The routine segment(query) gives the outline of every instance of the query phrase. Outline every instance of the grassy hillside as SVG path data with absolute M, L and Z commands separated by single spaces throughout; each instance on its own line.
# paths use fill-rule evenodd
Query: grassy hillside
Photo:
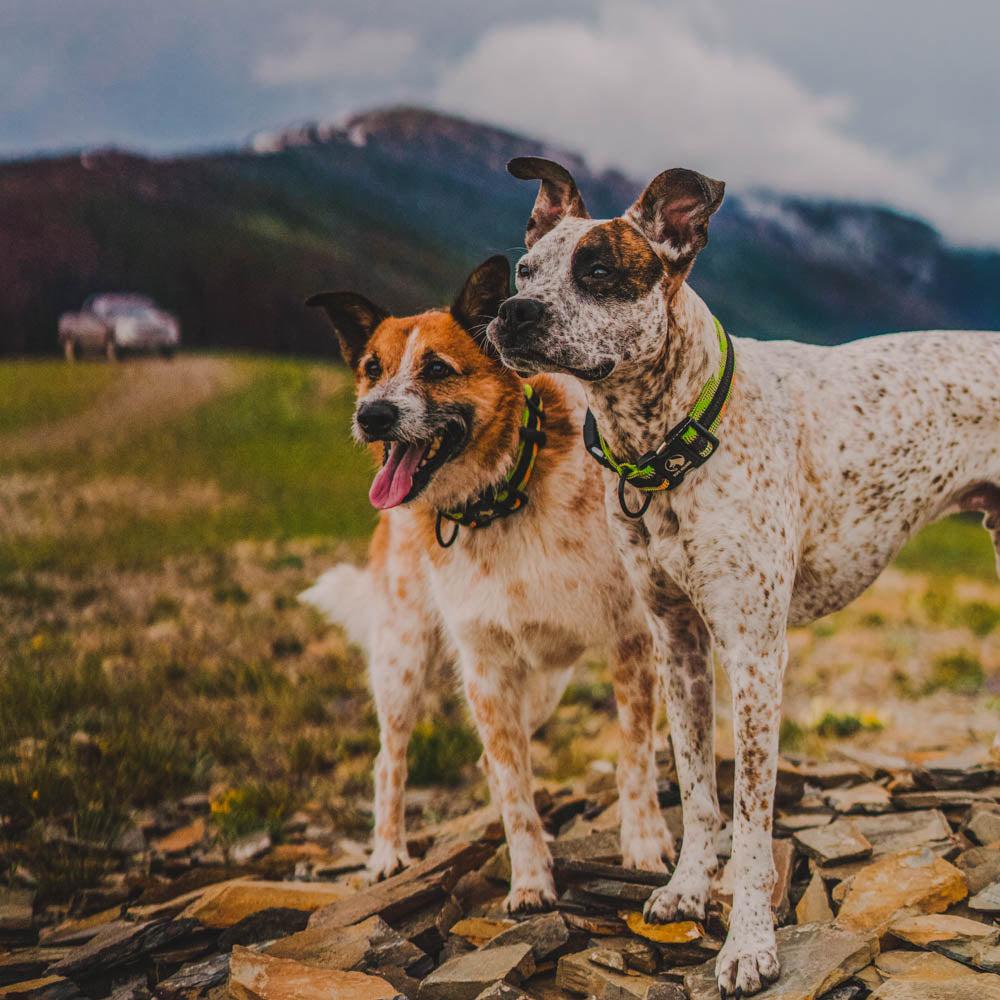
M 377 730 L 360 655 L 295 597 L 334 561 L 360 557 L 374 520 L 366 499 L 370 459 L 349 440 L 352 391 L 344 369 L 324 362 L 209 355 L 120 364 L 37 361 L 0 364 L 0 796 L 6 821 L 0 828 L 0 877 L 26 867 L 38 880 L 43 900 L 66 899 L 73 888 L 101 876 L 105 848 L 127 826 L 133 813 L 198 789 L 242 806 L 217 818 L 220 841 L 264 824 L 278 830 L 290 811 L 303 803 L 338 831 L 366 837 Z M 956 741 L 995 725 L 1000 662 L 1000 595 L 988 536 L 976 525 L 952 520 L 921 533 L 883 580 L 854 606 L 791 636 L 792 657 L 786 688 L 784 746 L 819 750 L 839 737 Z M 585 669 L 533 750 L 541 774 L 559 778 L 576 774 L 594 757 L 614 759 L 617 743 L 607 670 L 595 662 Z M 473 763 L 479 750 L 451 684 L 442 685 L 411 745 L 410 764 L 416 778 L 463 783 L 448 799 L 462 805 L 485 794 Z M 722 748 L 726 750 L 728 707 L 723 687 L 719 713 Z

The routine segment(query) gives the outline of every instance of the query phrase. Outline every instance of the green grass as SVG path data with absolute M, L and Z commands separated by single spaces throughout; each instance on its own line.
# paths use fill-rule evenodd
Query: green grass
M 71 483 L 103 476 L 126 476 L 157 485 L 167 491 L 188 482 L 215 482 L 230 502 L 209 510 L 178 509 L 150 517 L 135 509 L 117 510 L 100 535 L 70 530 L 57 536 L 16 536 L 0 542 L 0 572 L 57 569 L 76 573 L 100 564 L 121 568 L 156 567 L 168 556 L 189 552 L 222 551 L 239 539 L 284 539 L 307 536 L 366 537 L 374 526 L 374 516 L 366 497 L 372 470 L 368 456 L 351 441 L 349 430 L 354 395 L 345 376 L 343 389 L 330 397 L 323 391 L 318 365 L 301 360 L 245 360 L 250 376 L 248 383 L 190 412 L 136 435 L 108 453 L 80 448 L 0 461 L 0 470 L 18 468 L 34 472 L 56 471 Z M 26 367 L 26 374 L 39 391 L 51 374 L 47 366 Z
M 462 723 L 435 719 L 422 721 L 415 727 L 408 746 L 407 759 L 409 780 L 413 785 L 442 784 L 456 785 L 460 782 L 468 766 L 476 761 L 482 752 L 481 745 L 475 732 Z
M 997 577 L 994 550 L 989 536 L 981 525 L 981 518 L 977 515 L 960 515 L 942 520 L 926 527 L 902 549 L 895 562 L 898 568 L 910 571 L 928 572 L 940 576 L 966 575 L 991 580 Z
M 985 675 L 981 661 L 974 655 L 964 650 L 953 654 L 940 657 L 935 660 L 932 673 L 924 689 L 924 694 L 931 694 L 939 690 L 947 690 L 964 695 L 974 695 L 981 691 L 985 683 Z
M 98 395 L 110 387 L 118 376 L 117 367 L 103 363 L 82 363 L 71 365 L 59 359 L 5 361 L 0 367 L 0 433 L 67 418 L 86 409 Z

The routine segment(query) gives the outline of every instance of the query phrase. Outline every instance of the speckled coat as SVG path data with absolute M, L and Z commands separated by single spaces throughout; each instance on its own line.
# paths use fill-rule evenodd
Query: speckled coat
M 526 488 L 527 506 L 481 529 L 461 528 L 454 544 L 446 550 L 435 540 L 436 513 L 474 498 L 485 485 L 499 482 L 513 463 L 524 402 L 523 380 L 502 365 L 483 340 L 463 329 L 456 317 L 494 315 L 508 288 L 507 266 L 502 257 L 502 279 L 491 296 L 473 280 L 485 302 L 398 319 L 377 312 L 341 347 L 355 369 L 359 400 L 394 400 L 414 437 L 433 434 L 440 413 L 468 413 L 469 439 L 463 450 L 439 469 L 418 497 L 382 513 L 372 544 L 368 570 L 343 565 L 328 572 L 306 596 L 367 646 L 382 743 L 375 767 L 375 828 L 371 869 L 380 877 L 409 862 L 404 825 L 406 752 L 430 666 L 443 656 L 455 656 L 485 752 L 484 760 L 493 798 L 499 804 L 510 848 L 512 879 L 507 905 L 512 912 L 539 909 L 556 901 L 550 856 L 532 797 L 529 736 L 554 710 L 582 652 L 595 647 L 609 658 L 623 734 L 617 772 L 621 797 L 623 863 L 666 872 L 662 857 L 674 858 L 672 841 L 657 806 L 652 742 L 657 680 L 646 617 L 606 527 L 600 470 L 581 456 L 579 437 L 585 409 L 584 394 L 572 380 L 541 375 L 530 382 L 543 401 L 545 438 Z M 445 359 L 455 375 L 431 382 L 420 377 L 428 356 Z M 339 334 L 349 327 L 336 300 L 328 305 Z M 377 354 L 382 371 L 374 380 L 366 374 L 366 363 Z M 380 460 L 382 444 L 372 446 Z
M 920 332 L 873 338 L 830 349 L 789 342 L 758 342 L 735 337 L 736 378 L 727 410 L 717 431 L 722 447 L 675 491 L 656 494 L 642 520 L 628 520 L 619 507 L 615 474 L 605 471 L 608 523 L 645 602 L 662 662 L 684 811 L 684 839 L 676 870 L 646 905 L 649 920 L 704 918 L 719 818 L 714 773 L 713 647 L 731 683 L 736 747 L 733 860 L 736 888 L 729 935 L 716 964 L 721 993 L 753 993 L 780 975 L 769 901 L 774 877 L 771 834 L 782 680 L 787 658 L 786 629 L 842 607 L 870 584 L 907 539 L 923 525 L 955 510 L 981 510 L 1000 554 L 1000 332 Z M 722 200 L 722 184 L 687 170 L 668 171 L 656 178 L 621 220 L 590 221 L 571 176 L 559 165 L 535 159 L 514 161 L 511 173 L 543 181 L 527 233 L 529 251 L 517 267 L 518 295 L 504 304 L 488 332 L 507 362 L 522 371 L 565 371 L 582 380 L 601 431 L 618 457 L 631 460 L 657 446 L 688 411 L 720 363 L 721 351 L 710 310 L 684 281 L 707 236 L 707 220 Z M 633 508 L 641 498 L 628 487 Z

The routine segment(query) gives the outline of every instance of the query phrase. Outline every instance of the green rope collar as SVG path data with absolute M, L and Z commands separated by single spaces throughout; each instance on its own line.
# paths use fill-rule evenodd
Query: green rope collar
M 519 443 L 514 463 L 501 484 L 487 490 L 484 495 L 455 511 L 438 511 L 435 531 L 438 544 L 445 549 L 454 543 L 462 526 L 473 529 L 485 527 L 498 519 L 509 516 L 527 503 L 528 499 L 525 489 L 532 473 L 539 449 L 546 443 L 546 436 L 541 427 L 544 417 L 541 396 L 526 382 L 523 386 L 525 401 L 519 432 Z M 446 541 L 441 530 L 443 519 L 451 520 L 457 526 Z
M 612 470 L 619 478 L 619 499 L 623 512 L 631 518 L 639 518 L 645 513 L 655 492 L 674 489 L 682 483 L 688 471 L 703 464 L 717 449 L 719 442 L 714 433 L 720 422 L 731 393 L 735 364 L 734 349 L 731 339 L 717 319 L 713 317 L 721 351 L 720 367 L 704 386 L 696 402 L 685 418 L 668 432 L 664 441 L 653 451 L 649 451 L 633 463 L 618 461 L 598 429 L 592 412 L 588 410 L 584 426 L 584 440 L 587 451 L 601 465 Z M 638 511 L 630 510 L 625 501 L 625 483 L 646 494 L 642 505 Z

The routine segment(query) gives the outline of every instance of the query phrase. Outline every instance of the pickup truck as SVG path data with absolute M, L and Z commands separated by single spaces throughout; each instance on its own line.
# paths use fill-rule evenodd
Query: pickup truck
M 67 360 L 73 360 L 82 352 L 102 353 L 111 361 L 125 351 L 153 351 L 170 358 L 180 343 L 180 330 L 178 321 L 173 315 L 161 309 L 147 296 L 129 293 L 107 293 L 89 296 L 79 312 L 68 312 L 60 316 L 58 326 L 59 341 Z

